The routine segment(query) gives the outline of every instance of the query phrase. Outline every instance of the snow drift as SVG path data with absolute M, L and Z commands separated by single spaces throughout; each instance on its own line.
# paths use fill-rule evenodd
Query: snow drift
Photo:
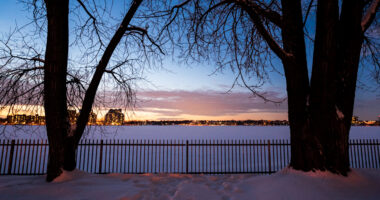
M 251 174 L 229 175 L 196 175 L 174 174 L 144 174 L 140 175 L 122 174 L 112 174 L 104 175 L 88 174 L 81 171 L 65 172 L 52 183 L 46 183 L 43 176 L 0 176 L 0 199 L 123 199 L 205 199 L 209 200 L 218 199 L 300 199 L 380 199 L 380 170 L 364 169 L 354 169 L 347 178 L 326 172 L 302 172 L 287 168 L 273 175 L 260 176 Z

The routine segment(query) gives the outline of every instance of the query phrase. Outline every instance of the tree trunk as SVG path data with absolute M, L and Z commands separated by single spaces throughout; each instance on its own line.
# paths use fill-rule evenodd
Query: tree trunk
M 95 72 L 92 78 L 88 88 L 86 91 L 84 99 L 82 104 L 82 108 L 76 124 L 76 127 L 74 135 L 74 143 L 78 144 L 80 139 L 82 136 L 88 121 L 89 116 L 93 105 L 97 90 L 103 75 L 110 60 L 114 51 L 127 30 L 130 23 L 133 17 L 143 0 L 134 0 L 126 15 L 125 15 L 121 24 L 111 39 L 104 52 L 101 59 L 98 64 Z
M 288 116 L 290 125 L 291 145 L 291 161 L 290 166 L 296 169 L 306 171 L 315 170 L 328 170 L 334 173 L 346 175 L 349 170 L 349 153 L 348 141 L 355 96 L 356 81 L 364 32 L 375 17 L 380 1 L 373 1 L 362 22 L 364 3 L 371 3 L 367 1 L 357 1 L 319 0 L 317 4 L 315 39 L 311 81 L 309 84 L 309 78 L 306 59 L 306 51 L 304 37 L 304 25 L 302 13 L 301 0 L 282 0 L 282 16 L 271 10 L 264 10 L 250 1 L 236 1 L 249 15 L 257 30 L 269 47 L 282 61 L 286 78 L 288 99 Z M 265 18 L 281 29 L 283 50 L 276 42 L 261 23 L 261 18 Z
M 286 77 L 288 100 L 288 116 L 290 125 L 291 145 L 291 161 L 290 166 L 295 169 L 307 171 L 317 168 L 317 169 L 322 168 L 323 162 L 321 151 L 321 145 L 316 137 L 312 133 L 310 125 L 309 100 L 310 92 L 306 56 L 303 27 L 301 5 L 300 1 L 288 0 L 282 0 L 283 25 L 282 32 L 283 46 L 284 50 L 292 55 L 289 59 L 282 60 Z
M 283 1 L 283 10 L 284 28 L 282 29 L 284 49 L 293 54 L 295 63 L 284 59 L 283 61 L 287 83 L 289 119 L 290 125 L 292 149 L 291 166 L 296 169 L 307 171 L 316 169 L 325 170 L 344 175 L 350 170 L 349 165 L 348 141 L 354 102 L 357 73 L 363 36 L 360 23 L 361 23 L 363 4 L 359 1 L 344 1 L 339 17 L 339 4 L 337 0 L 318 1 L 316 29 L 311 82 L 309 91 L 299 85 L 309 85 L 308 81 L 303 79 L 307 76 L 306 65 L 298 61 L 302 58 L 306 58 L 301 49 L 304 43 L 298 39 L 303 37 L 302 25 L 301 8 L 294 0 L 292 6 L 289 2 Z M 310 96 L 308 101 L 309 92 Z
M 343 115 L 336 102 L 337 84 L 336 85 L 338 43 L 338 38 L 339 8 L 337 0 L 332 0 L 330 1 L 318 1 L 317 11 L 316 32 L 314 46 L 313 65 L 312 70 L 310 103 L 311 125 L 312 134 L 317 137 L 322 147 L 322 155 L 323 157 L 321 170 L 326 169 L 333 172 L 337 172 L 337 166 L 329 158 L 336 157 L 333 159 L 338 159 L 337 153 L 341 152 L 340 159 L 346 159 L 344 146 L 348 144 L 348 140 L 344 138 L 343 129 L 341 126 Z M 342 174 L 346 173 L 348 169 L 348 165 L 346 169 L 342 170 Z
M 74 140 L 74 137 L 67 137 L 64 142 L 64 160 L 63 169 L 67 171 L 71 171 L 75 169 L 76 167 L 76 153 L 79 143 Z
M 47 173 L 47 181 L 51 181 L 62 173 L 62 171 L 64 160 L 64 141 L 67 135 L 69 124 L 67 118 L 66 81 L 68 50 L 68 0 L 54 1 L 56 0 L 45 0 L 47 10 L 48 28 L 47 42 L 45 58 L 44 75 L 44 106 L 45 110 L 47 134 L 49 142 L 49 153 Z
M 364 3 L 360 1 L 343 1 L 337 34 L 339 35 L 337 47 L 337 63 L 335 75 L 336 91 L 335 95 L 336 111 L 340 111 L 335 115 L 342 114 L 336 117 L 334 129 L 335 135 L 332 137 L 326 136 L 325 146 L 327 169 L 336 173 L 345 175 L 349 170 L 349 148 L 348 144 L 350 127 L 351 127 L 351 119 L 353 112 L 357 75 L 361 50 L 363 39 L 363 34 L 361 26 L 361 22 Z M 337 148 L 332 148 L 334 146 Z
M 127 29 L 129 24 L 142 1 L 143 0 L 134 0 L 130 8 L 123 21 L 108 45 L 98 65 L 95 73 L 87 90 L 80 115 L 77 121 L 75 130 L 71 130 L 68 118 L 66 96 L 67 89 L 66 86 L 67 61 L 68 57 L 68 0 L 59 1 L 49 0 L 45 0 L 47 9 L 48 27 L 48 32 L 47 45 L 46 49 L 44 86 L 45 86 L 44 96 L 46 120 L 47 132 L 49 143 L 49 156 L 47 181 L 51 181 L 62 173 L 62 169 L 70 171 L 76 169 L 76 151 L 81 137 L 87 124 L 98 86 L 108 63 L 114 51 Z

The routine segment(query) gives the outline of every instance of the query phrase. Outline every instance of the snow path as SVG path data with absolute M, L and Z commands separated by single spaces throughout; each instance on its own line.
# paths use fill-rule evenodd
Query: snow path
M 145 174 L 141 175 L 119 174 L 98 175 L 85 173 L 80 171 L 66 172 L 52 183 L 46 183 L 43 176 L 0 176 L 0 199 L 95 199 L 205 199 L 209 200 L 216 199 L 234 199 L 238 200 L 243 199 L 343 199 L 380 199 L 380 170 L 366 169 L 354 169 L 347 178 L 339 176 L 326 172 L 302 172 L 290 169 L 285 169 L 273 175 L 260 176 L 248 174 L 244 175 L 189 175 L 167 174 Z

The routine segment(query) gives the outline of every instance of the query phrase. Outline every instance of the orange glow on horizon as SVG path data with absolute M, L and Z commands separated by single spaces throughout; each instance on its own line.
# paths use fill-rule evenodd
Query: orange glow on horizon
M 137 109 L 134 111 L 129 111 L 125 112 L 125 121 L 139 121 L 152 120 L 150 121 L 159 120 L 287 120 L 287 112 L 260 112 L 256 111 L 251 113 L 240 113 L 228 115 L 208 115 L 206 111 L 201 114 L 180 114 L 170 113 L 169 109 L 157 108 L 152 108 L 151 111 L 144 111 Z M 34 109 L 31 109 L 24 105 L 18 105 L 13 111 L 9 111 L 9 107 L 6 107 L 0 110 L 0 118 L 6 118 L 8 114 L 14 115 L 15 114 L 20 114 L 33 115 L 37 114 L 43 117 L 44 113 L 44 110 L 42 106 L 34 106 Z M 95 108 L 94 111 L 98 116 L 97 121 L 102 121 L 106 113 L 108 112 L 108 108 L 106 109 Z M 171 115 L 166 115 L 161 113 L 163 111 L 169 112 Z M 179 109 L 176 111 L 180 111 Z

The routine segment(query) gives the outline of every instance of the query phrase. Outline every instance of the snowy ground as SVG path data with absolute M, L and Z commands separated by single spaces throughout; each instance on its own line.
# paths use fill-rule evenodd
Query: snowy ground
M 340 199 L 344 200 L 355 199 L 380 199 L 380 170 L 362 169 L 354 169 L 347 178 L 324 172 L 306 173 L 289 169 L 285 169 L 275 174 L 262 176 L 252 175 L 193 175 L 161 174 L 157 175 L 149 174 L 138 175 L 120 174 L 99 175 L 89 174 L 79 171 L 70 173 L 66 172 L 53 183 L 46 183 L 43 176 L 0 176 L 0 199 L 123 199 L 205 199 L 209 200 L 216 199 L 289 199 L 295 200 L 300 199 Z

